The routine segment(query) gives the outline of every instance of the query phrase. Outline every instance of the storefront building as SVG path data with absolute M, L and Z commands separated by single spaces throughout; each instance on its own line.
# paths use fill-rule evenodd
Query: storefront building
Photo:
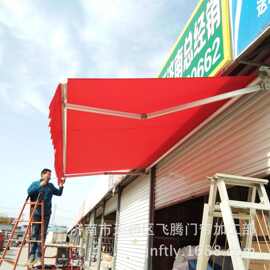
M 176 255 L 174 251 L 190 245 L 195 246 L 199 245 L 200 229 L 204 202 L 206 202 L 209 190 L 209 182 L 207 178 L 219 172 L 237 175 L 268 178 L 270 174 L 270 102 L 269 93 L 263 92 L 248 95 L 230 100 L 210 117 L 177 144 L 172 150 L 162 157 L 144 174 L 137 176 L 127 176 L 120 182 L 85 216 L 79 222 L 83 228 L 81 244 L 85 253 L 85 263 L 86 269 L 144 270 L 149 269 L 158 270 L 173 269 Z M 159 76 L 164 77 L 188 77 L 230 75 L 254 75 L 254 83 L 261 66 L 270 64 L 269 46 L 270 42 L 270 3 L 263 7 L 255 3 L 247 5 L 246 1 L 221 1 L 201 0 L 175 45 Z M 108 234 L 101 227 L 108 225 L 111 229 Z M 168 254 L 164 254 L 164 247 L 167 247 Z M 234 196 L 243 196 L 232 191 Z
M 224 106 L 192 134 L 182 141 L 174 151 L 156 165 L 154 212 L 155 233 L 153 247 L 158 249 L 161 245 L 171 248 L 179 249 L 190 245 L 195 246 L 199 245 L 200 228 L 203 210 L 203 205 L 207 200 L 207 195 L 209 191 L 209 183 L 208 176 L 212 176 L 218 172 L 247 176 L 254 176 L 262 178 L 268 178 L 270 173 L 270 161 L 269 157 L 270 149 L 269 125 L 270 121 L 269 110 L 270 101 L 268 93 L 257 93 L 232 100 Z M 190 63 L 190 67 L 185 70 L 185 65 L 181 66 L 178 57 L 188 32 L 193 26 L 193 37 L 198 30 L 198 26 L 205 17 L 206 26 L 205 33 L 207 33 L 207 20 L 214 17 L 208 14 L 210 4 L 218 1 L 200 1 L 197 8 L 183 33 L 178 40 L 168 61 L 165 65 L 160 75 L 164 77 L 175 77 L 179 74 L 186 76 L 209 76 L 218 74 L 230 75 L 257 74 L 259 67 L 270 63 L 269 58 L 270 54 L 266 49 L 266 44 L 270 44 L 269 34 L 270 18 L 270 10 L 257 4 L 244 1 L 235 1 L 219 1 L 220 6 L 220 18 L 216 18 L 213 22 L 217 29 L 212 32 L 213 38 L 208 40 L 202 49 L 202 54 L 206 50 L 205 54 L 196 58 L 196 50 L 193 50 L 193 59 Z M 175 253 L 170 256 L 152 256 L 152 269 L 173 269 L 175 258 Z M 208 68 L 207 63 L 212 63 L 215 58 L 211 53 L 214 45 L 223 43 L 223 51 L 219 52 L 221 64 L 211 73 L 212 68 Z M 226 42 L 230 29 L 232 33 L 229 39 L 233 42 Z M 231 22 L 226 21 L 230 13 Z M 220 32 L 224 34 L 215 38 Z M 241 197 L 241 193 L 233 195 Z M 226 269 L 231 269 L 229 264 Z M 227 55 L 226 61 L 223 55 Z M 162 228 L 158 224 L 162 224 Z

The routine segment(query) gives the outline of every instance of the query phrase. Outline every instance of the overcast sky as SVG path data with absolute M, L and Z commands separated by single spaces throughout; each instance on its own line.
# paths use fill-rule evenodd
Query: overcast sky
M 25 198 L 28 185 L 33 181 L 39 179 L 40 170 L 44 167 L 53 168 L 53 154 L 48 127 L 48 105 L 59 81 L 69 77 L 156 77 L 166 59 L 171 48 L 198 1 L 194 0 L 80 0 L 75 1 L 61 0 L 0 0 L 0 62 L 1 66 L 0 79 L 0 164 L 1 171 L 0 182 L 0 212 L 13 216 L 17 214 Z M 102 192 L 106 183 L 106 177 L 87 177 L 68 180 L 62 198 L 54 198 L 54 202 L 57 206 L 55 223 L 60 224 L 70 225 L 74 220 L 85 198 L 91 198 L 95 194 Z

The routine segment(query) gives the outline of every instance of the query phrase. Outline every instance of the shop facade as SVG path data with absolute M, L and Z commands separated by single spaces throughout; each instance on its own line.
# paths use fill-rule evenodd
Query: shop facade
M 132 183 L 129 177 L 125 178 L 117 188 L 113 196 L 99 203 L 82 222 L 82 226 L 86 232 L 80 234 L 84 240 L 80 242 L 84 247 L 86 260 L 85 265 L 90 269 L 105 269 L 110 266 L 114 269 L 172 269 L 175 258 L 174 250 L 191 245 L 196 247 L 199 243 L 199 228 L 202 219 L 203 205 L 207 200 L 209 189 L 209 181 L 207 177 L 219 172 L 237 175 L 250 176 L 265 178 L 269 177 L 270 163 L 270 110 L 270 102 L 266 92 L 243 97 L 228 104 L 200 129 L 181 144 L 167 156 L 155 165 L 154 169 L 155 173 L 150 172 L 144 176 L 132 177 Z M 113 234 L 100 237 L 100 227 L 103 223 L 113 227 Z M 162 246 L 173 251 L 167 255 L 163 252 L 159 253 Z M 95 225 L 95 235 L 87 230 Z
M 230 174 L 268 178 L 270 168 L 270 117 L 270 102 L 265 93 L 242 97 L 226 106 L 202 128 L 186 140 L 167 156 L 155 165 L 154 173 L 149 173 L 143 176 L 133 177 L 132 181 L 127 178 L 122 181 L 124 187 L 118 186 L 114 195 L 98 204 L 82 222 L 84 230 L 81 242 L 85 251 L 85 266 L 91 269 L 105 269 L 111 267 L 115 269 L 172 269 L 175 257 L 174 251 L 168 255 L 159 251 L 161 246 L 170 250 L 176 250 L 190 245 L 195 246 L 199 244 L 199 228 L 202 219 L 203 205 L 207 200 L 209 189 L 209 181 L 207 177 L 219 172 Z M 103 224 L 113 230 L 112 234 L 100 236 L 100 228 Z M 95 234 L 92 226 L 96 228 Z
M 268 93 L 257 93 L 231 100 L 192 133 L 179 143 L 172 152 L 156 164 L 156 173 L 154 189 L 154 214 L 155 234 L 153 242 L 153 249 L 161 251 L 160 246 L 166 247 L 168 251 L 182 249 L 187 246 L 198 246 L 204 203 L 208 201 L 209 185 L 209 178 L 219 172 L 235 175 L 251 176 L 262 178 L 269 178 L 270 172 L 270 161 L 269 156 L 270 150 L 269 121 L 270 123 L 269 109 L 270 101 Z M 218 37 L 212 40 L 208 39 L 205 45 L 206 54 L 202 48 L 203 56 L 199 58 L 195 56 L 186 70 L 184 60 L 182 65 L 177 56 L 181 55 L 181 49 L 189 32 L 195 33 L 198 29 L 198 18 L 204 18 L 208 21 L 207 12 L 202 8 L 208 5 L 207 1 L 200 1 L 193 15 L 184 31 L 177 41 L 168 60 L 160 74 L 163 77 L 176 77 L 180 70 L 182 75 L 193 76 L 193 72 L 200 71 L 200 76 L 254 74 L 254 83 L 256 83 L 259 68 L 264 65 L 269 67 L 270 59 L 266 47 L 270 40 L 269 35 L 270 17 L 269 10 L 262 11 L 260 6 L 256 6 L 256 2 L 252 3 L 233 1 L 220 1 L 220 19 L 216 19 L 216 30 L 214 35 L 218 36 L 219 28 L 217 22 L 224 22 L 220 26 L 224 35 L 219 37 L 223 44 L 227 42 L 226 32 L 230 31 L 231 43 L 223 47 L 224 51 L 219 54 L 227 56 L 223 62 L 221 57 L 219 67 L 211 73 L 212 68 L 207 74 L 205 69 L 211 50 Z M 173 269 L 176 255 L 173 251 L 169 256 L 162 254 L 158 256 L 152 256 L 152 269 Z M 247 195 L 243 192 L 231 190 L 231 195 L 240 198 Z M 226 14 L 230 14 L 230 23 L 226 25 L 225 20 Z M 230 262 L 226 269 L 232 269 Z M 231 52 L 225 51 L 231 48 Z M 249 19 L 253 17 L 255 21 Z M 231 28 L 226 30 L 226 26 Z
M 204 204 L 207 200 L 209 189 L 209 177 L 219 172 L 229 174 L 267 178 L 270 174 L 270 104 L 269 93 L 263 92 L 248 95 L 230 100 L 213 115 L 177 144 L 174 148 L 155 163 L 143 174 L 136 176 L 127 176 L 119 183 L 80 221 L 84 233 L 79 234 L 84 239 L 80 242 L 86 253 L 85 268 L 90 269 L 142 270 L 151 269 L 156 270 L 173 269 L 177 249 L 199 244 L 200 230 Z M 236 1 L 217 1 L 203 0 L 199 3 L 185 29 L 177 41 L 159 76 L 164 77 L 201 76 L 254 74 L 254 83 L 256 83 L 258 67 L 270 64 L 270 55 L 266 49 L 270 42 L 269 33 L 270 16 L 268 12 L 260 13 L 257 5 L 247 11 L 246 6 L 239 6 Z M 251 37 L 242 29 L 248 26 L 247 15 L 256 15 L 258 28 L 254 30 L 257 34 Z M 200 32 L 201 47 L 193 47 L 193 52 L 185 52 L 189 43 L 194 42 L 199 46 L 197 39 L 191 39 Z M 107 236 L 101 228 L 107 224 L 112 230 Z M 207 15 L 211 10 L 216 12 L 212 22 Z M 244 22 L 237 20 L 240 11 L 244 13 L 241 18 Z M 96 227 L 95 233 L 88 228 Z M 207 28 L 210 22 L 213 28 Z
M 114 192 L 110 191 L 87 213 L 69 233 L 72 240 L 81 246 L 81 254 L 85 259 L 84 265 L 86 269 L 148 269 L 148 253 L 149 239 L 148 232 L 149 228 L 150 196 L 150 178 L 149 174 L 144 174 L 138 177 L 128 177 L 115 187 Z

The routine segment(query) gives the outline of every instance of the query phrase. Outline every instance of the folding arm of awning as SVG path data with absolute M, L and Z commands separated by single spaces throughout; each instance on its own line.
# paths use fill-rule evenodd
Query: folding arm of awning
M 104 115 L 120 117 L 141 120 L 151 119 L 160 117 L 185 110 L 204 105 L 244 95 L 260 91 L 270 90 L 270 68 L 261 69 L 260 76 L 261 80 L 258 84 L 237 90 L 218 95 L 203 99 L 180 105 L 149 113 L 132 113 L 114 110 L 105 109 L 68 103 L 64 103 L 65 108 L 71 110 L 85 112 L 100 114 Z M 63 87 L 65 88 L 65 84 Z
M 112 165 L 107 161 L 106 166 L 100 166 L 100 160 L 97 161 L 93 167 L 90 166 L 88 171 L 88 165 L 83 164 L 80 168 L 73 157 L 72 163 L 70 160 L 74 152 L 77 159 L 78 157 L 78 152 L 74 151 L 77 147 L 73 138 L 73 149 L 70 145 L 72 135 L 74 139 L 77 131 L 75 132 L 70 132 L 67 139 L 68 125 L 70 128 L 70 118 L 67 122 L 68 115 L 71 116 L 71 112 L 84 112 L 86 113 L 80 116 L 88 120 L 88 116 L 93 119 L 95 115 L 106 116 L 115 116 L 114 122 L 116 122 L 120 127 L 128 122 L 128 125 L 136 125 L 139 135 L 146 128 L 154 137 L 156 133 L 151 133 L 151 123 L 146 121 L 149 119 L 155 119 L 164 123 L 170 123 L 170 119 L 174 118 L 176 113 L 190 109 L 205 105 L 257 92 L 264 92 L 270 90 L 270 70 L 268 67 L 260 68 L 260 75 L 257 81 L 248 87 L 241 88 L 252 80 L 252 76 L 249 79 L 242 77 L 243 83 L 242 84 L 239 78 L 237 83 L 238 87 L 233 87 L 228 89 L 238 89 L 230 92 L 209 90 L 208 93 L 212 93 L 212 95 L 197 95 L 197 101 L 194 94 L 195 100 L 186 98 L 183 104 L 175 105 L 177 100 L 181 100 L 181 96 L 173 95 L 178 98 L 167 103 L 160 100 L 160 104 L 158 99 L 154 100 L 156 105 L 149 108 L 149 104 L 153 102 L 148 98 L 148 106 L 140 106 L 135 111 L 138 113 L 129 112 L 129 106 L 119 106 L 117 98 L 115 103 L 105 102 L 103 108 L 100 108 L 98 104 L 103 104 L 102 98 L 106 97 L 106 93 L 101 94 L 99 102 L 94 102 L 92 103 L 91 98 L 96 98 L 97 92 L 93 95 L 91 91 L 87 92 L 91 94 L 89 100 L 83 96 L 86 92 L 82 91 L 81 94 L 84 94 L 80 98 L 74 99 L 74 95 L 76 93 L 76 80 L 68 83 L 66 82 L 61 84 L 52 103 L 52 118 L 54 115 L 56 120 L 51 124 L 51 131 L 54 142 L 58 176 L 62 182 L 61 178 L 87 175 L 110 174 L 129 174 L 134 175 L 146 173 L 153 162 L 152 154 L 160 150 L 160 155 L 157 160 L 162 157 L 175 145 L 175 141 L 169 141 L 167 145 L 171 144 L 166 150 L 167 144 L 163 149 L 159 149 L 150 143 L 150 148 L 149 153 L 144 151 L 144 149 L 139 147 L 138 153 L 145 152 L 147 156 L 141 165 L 138 156 L 135 156 L 134 160 L 128 162 L 121 166 L 117 163 Z M 133 104 L 140 102 L 143 95 L 148 89 L 143 83 L 138 86 L 143 86 L 139 95 L 135 96 L 135 103 Z M 184 89 L 186 84 L 182 83 L 173 85 L 170 79 L 165 85 L 173 86 L 175 91 L 179 85 Z M 161 84 L 163 85 L 164 81 L 160 81 L 160 83 L 153 86 L 153 82 L 150 83 L 152 94 Z M 165 134 L 163 134 L 164 138 L 176 134 L 177 130 L 171 129 Z M 226 84 L 228 79 L 220 78 L 223 82 L 217 87 L 227 87 Z M 128 101 L 128 95 L 125 96 L 126 100 L 132 104 L 133 100 L 132 93 Z M 195 84 L 187 86 L 196 91 L 199 92 Z M 124 121 L 120 118 L 132 119 L 139 122 L 134 123 L 131 121 Z M 99 82 L 94 81 L 94 91 L 99 86 Z M 109 117 L 107 118 L 103 118 L 103 123 L 107 121 L 112 121 Z M 68 86 L 73 83 L 73 87 L 69 93 Z M 95 148 L 95 145 L 89 143 L 88 145 L 91 149 Z M 117 89 L 115 96 L 119 96 L 121 94 Z M 118 82 L 113 81 L 114 87 L 118 86 Z M 118 136 L 116 140 L 117 143 L 122 143 Z M 130 136 L 130 140 L 134 140 L 133 132 Z M 207 84 L 204 84 L 204 90 L 207 91 Z M 99 134 L 97 130 L 96 136 L 99 140 Z M 120 147 L 123 154 L 126 150 Z M 200 124 L 201 120 L 205 120 L 203 115 L 203 118 L 197 122 Z M 85 137 L 83 142 L 87 143 L 87 139 Z M 108 87 L 108 80 L 104 86 Z M 160 99 L 165 96 L 163 92 Z M 140 140 L 145 141 L 139 137 L 137 142 Z M 186 132 L 190 132 L 189 128 L 187 128 Z M 112 106 L 107 104 L 118 104 Z M 151 111 L 148 113 L 144 113 L 144 111 Z M 124 86 L 126 87 L 127 83 L 126 80 Z M 61 124 L 61 129 L 57 127 Z M 84 149 L 80 145 L 82 152 Z M 113 145 L 112 149 L 117 149 Z M 67 158 L 69 158 L 69 161 L 67 165 Z M 136 153 L 137 148 L 133 149 Z M 158 140 L 159 136 L 154 138 Z M 77 103 L 85 104 L 84 106 Z M 206 113 L 204 117 L 208 117 Z M 67 144 L 69 144 L 69 148 L 67 148 Z M 95 104 L 94 107 L 90 104 Z M 86 120 L 85 125 L 87 125 L 87 121 Z M 82 122 L 80 126 L 84 125 Z M 185 131 L 183 133 L 186 137 Z M 179 133 L 178 137 L 181 138 Z M 161 88 L 159 90 L 161 94 Z
M 128 175 L 132 176 L 137 175 L 143 175 L 147 173 L 146 170 L 142 169 L 138 170 L 128 171 L 113 171 L 95 172 L 83 173 L 69 174 L 65 174 L 65 177 L 74 177 L 89 176 L 104 175 Z

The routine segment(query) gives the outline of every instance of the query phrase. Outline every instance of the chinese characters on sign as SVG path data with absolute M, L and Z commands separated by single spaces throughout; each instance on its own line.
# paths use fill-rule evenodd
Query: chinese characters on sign
M 246 0 L 230 0 L 231 18 L 232 41 L 233 43 L 234 58 L 237 58 L 241 55 L 252 46 L 264 35 L 268 35 L 267 33 L 270 29 L 270 0 L 252 0 L 254 1 Z
M 162 230 L 162 234 L 165 236 L 178 236 L 182 237 L 187 236 L 196 236 L 200 235 L 200 232 L 202 228 L 203 224 L 193 223 L 187 223 L 185 224 L 181 222 L 176 222 L 178 223 L 162 224 L 156 224 L 156 226 L 160 227 Z M 224 224 L 222 223 L 214 222 L 212 228 L 211 224 L 208 224 L 207 229 L 210 234 L 212 231 L 213 236 L 219 236 L 226 235 L 225 230 Z M 250 235 L 255 229 L 253 225 L 252 227 L 252 224 L 245 222 L 244 221 L 241 225 L 237 223 L 236 227 L 239 233 L 238 234 L 242 236 Z
M 263 16 L 266 12 L 269 7 L 270 9 L 270 0 L 257 0 L 257 13 L 258 17 Z
M 177 43 L 169 59 L 161 71 L 160 77 L 199 77 L 208 76 L 214 73 L 225 60 L 224 37 L 222 6 L 222 0 L 203 0 L 199 5 L 194 15 L 191 19 Z
M 176 222 L 174 223 L 166 224 L 162 223 L 152 224 L 132 224 L 124 226 L 122 225 L 120 229 L 123 233 L 123 230 L 128 232 L 131 236 L 135 236 L 139 234 L 150 235 L 155 236 L 154 230 L 154 226 L 161 229 L 161 234 L 164 236 L 176 236 L 180 237 L 191 236 L 197 236 L 199 235 L 203 225 L 196 223 L 190 223 Z M 90 225 L 87 225 L 86 228 L 89 231 L 91 235 L 96 236 L 101 228 L 103 232 L 102 235 L 106 237 L 106 236 L 113 235 L 117 234 L 119 227 L 117 224 L 114 226 L 107 224 L 101 225 L 94 224 Z M 249 235 L 256 229 L 250 223 L 244 222 L 243 223 L 236 225 L 237 230 L 241 236 Z M 211 223 L 207 228 L 214 236 L 219 236 L 226 235 L 225 231 L 224 224 L 219 222 L 215 222 L 212 229 Z

